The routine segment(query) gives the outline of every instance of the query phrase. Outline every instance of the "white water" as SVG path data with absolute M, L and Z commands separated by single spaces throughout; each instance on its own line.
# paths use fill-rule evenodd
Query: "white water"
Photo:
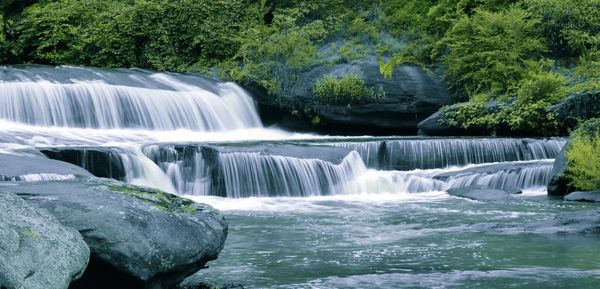
M 157 74 L 155 78 L 161 79 L 176 90 L 153 89 L 114 85 L 110 85 L 100 81 L 78 81 L 66 84 L 40 80 L 33 82 L 0 82 L 0 90 L 2 94 L 0 101 L 0 118 L 5 120 L 45 127 L 53 126 L 110 129 L 137 128 L 152 130 L 164 130 L 187 129 L 198 131 L 221 131 L 257 127 L 261 127 L 261 123 L 250 97 L 236 85 L 231 83 L 215 83 L 217 93 L 182 83 L 167 75 Z
M 59 181 L 73 179 L 77 177 L 71 174 L 64 175 L 51 173 L 40 173 L 38 174 L 30 174 L 22 175 L 14 177 L 4 177 L 2 181 L 23 181 L 27 182 L 46 181 Z
M 20 69 L 0 68 L 4 80 L 0 84 L 0 150 L 12 151 L 25 149 L 80 146 L 114 148 L 125 172 L 125 181 L 174 193 L 193 195 L 217 195 L 235 198 L 250 197 L 308 197 L 334 195 L 400 196 L 440 192 L 452 187 L 472 185 L 488 185 L 493 187 L 542 188 L 547 184 L 552 160 L 538 161 L 554 158 L 564 144 L 564 140 L 506 139 L 427 139 L 401 138 L 378 140 L 367 138 L 349 139 L 293 133 L 274 128 L 263 128 L 251 97 L 237 85 L 196 76 L 146 72 L 135 70 L 100 70 L 84 68 L 34 68 Z M 255 140 L 270 140 L 269 145 L 277 146 L 277 141 L 285 140 L 299 146 L 323 144 L 354 149 L 338 164 L 315 158 L 305 158 L 242 150 L 218 152 L 215 158 L 206 158 L 198 148 L 202 144 L 224 142 L 252 147 Z M 515 168 L 499 167 L 491 171 L 475 166 L 528 160 L 526 164 L 514 163 Z M 33 175 L 19 178 L 24 181 L 59 180 L 59 175 Z M 165 143 L 193 143 L 191 152 L 184 153 Z

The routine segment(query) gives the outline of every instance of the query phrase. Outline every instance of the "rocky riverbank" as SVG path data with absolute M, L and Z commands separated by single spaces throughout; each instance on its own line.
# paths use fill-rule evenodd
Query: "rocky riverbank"
M 161 191 L 129 185 L 118 181 L 93 177 L 84 170 L 69 164 L 34 155 L 20 156 L 1 154 L 1 173 L 6 182 L 0 183 L 0 252 L 0 284 L 2 288 L 170 288 L 204 267 L 208 261 L 216 259 L 225 242 L 228 227 L 222 215 L 210 206 L 196 203 Z M 24 182 L 24 176 L 41 179 L 35 182 Z

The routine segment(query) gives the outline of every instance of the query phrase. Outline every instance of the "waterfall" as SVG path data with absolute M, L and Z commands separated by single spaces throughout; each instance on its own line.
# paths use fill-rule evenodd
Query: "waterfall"
M 538 188 L 546 186 L 550 180 L 553 162 L 551 161 L 534 162 L 532 166 L 521 167 L 517 166 L 511 168 L 507 168 L 492 172 L 458 174 L 447 179 L 447 188 L 451 188 L 478 185 L 501 189 L 504 188 L 514 188 L 525 189 Z
M 377 155 L 380 151 L 376 147 L 381 146 L 381 142 L 343 143 L 339 146 L 350 146 L 357 150 L 348 154 L 339 165 L 319 159 L 310 159 L 249 151 L 243 147 L 235 147 L 235 151 L 223 150 L 215 152 L 212 146 L 199 145 L 149 145 L 143 148 L 143 153 L 156 163 L 170 179 L 178 193 L 193 195 L 214 195 L 227 197 L 272 196 L 305 196 L 343 194 L 413 193 L 435 191 L 442 191 L 455 187 L 478 185 L 500 188 L 512 188 L 527 189 L 543 187 L 548 183 L 553 162 L 547 159 L 534 160 L 550 156 L 560 149 L 561 140 L 537 140 L 529 142 L 517 141 L 511 142 L 503 140 L 504 147 L 522 148 L 514 151 L 525 152 L 521 156 L 534 159 L 530 161 L 498 162 L 463 166 L 455 166 L 427 169 L 417 169 L 401 171 L 389 170 L 367 169 L 363 161 L 365 152 Z M 477 140 L 471 139 L 463 152 L 467 155 L 477 155 L 469 148 L 479 149 L 485 144 L 489 144 L 490 140 L 481 140 L 482 144 L 476 145 Z M 537 150 L 527 150 L 527 144 L 533 144 Z M 508 159 L 508 157 L 495 153 L 496 158 Z M 427 161 L 425 150 L 422 160 Z M 362 147 L 363 156 L 357 152 Z M 454 144 L 460 142 L 448 142 Z M 522 143 L 521 147 L 516 145 Z
M 199 147 L 186 146 L 178 150 L 172 145 L 147 145 L 142 150 L 144 155 L 158 165 L 170 180 L 176 191 L 181 194 L 196 195 L 211 195 L 211 175 L 203 157 Z
M 272 155 L 263 155 L 259 153 L 251 153 L 234 152 L 219 154 L 219 160 L 223 175 L 223 183 L 228 197 L 271 196 L 282 196 L 295 197 L 317 195 L 327 195 L 347 192 L 345 185 L 367 169 L 359 155 L 355 152 L 350 153 L 338 166 L 334 164 L 317 159 L 303 159 Z
M 111 178 L 179 194 L 230 197 L 296 197 L 347 194 L 415 193 L 446 190 L 450 188 L 474 185 L 523 189 L 543 187 L 548 183 L 553 160 L 565 144 L 565 139 L 467 138 L 463 139 L 402 137 L 378 138 L 309 137 L 305 139 L 273 129 L 263 128 L 251 97 L 239 86 L 192 74 L 159 73 L 134 69 L 99 69 L 76 67 L 14 66 L 0 68 L 0 149 L 25 148 L 38 150 L 50 158 L 64 161 L 83 167 L 95 176 Z M 4 181 L 58 181 L 76 176 L 45 174 L 19 175 L 4 177 Z
M 152 130 L 165 130 L 187 129 L 197 131 L 222 131 L 262 126 L 252 100 L 243 89 L 232 83 L 223 83 L 196 76 L 196 84 L 191 84 L 183 81 L 193 76 L 159 73 L 151 73 L 132 70 L 113 76 L 116 73 L 91 71 L 96 78 L 85 74 L 78 78 L 58 79 L 43 69 L 36 74 L 35 69 L 24 75 L 19 74 L 18 70 L 4 68 L 3 74 L 17 75 L 0 82 L 0 119 L 37 126 L 51 127 L 55 126 L 64 127 L 111 129 L 121 129 L 130 128 Z M 132 83 L 107 82 L 122 74 L 121 78 L 136 80 Z
M 535 160 L 555 158 L 567 141 L 556 139 L 398 139 L 392 140 L 365 142 L 344 142 L 332 143 L 332 145 L 350 148 L 357 150 L 368 166 L 374 168 L 390 170 L 402 170 L 427 169 L 498 162 Z
M 138 149 L 133 152 L 120 154 L 120 158 L 122 162 L 125 173 L 125 181 L 137 185 L 155 188 L 174 194 L 177 192 L 168 176 L 153 162 L 144 155 Z

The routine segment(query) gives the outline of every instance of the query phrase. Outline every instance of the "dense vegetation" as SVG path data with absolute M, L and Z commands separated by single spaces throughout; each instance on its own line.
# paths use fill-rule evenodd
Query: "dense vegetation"
M 572 134 L 572 139 L 569 144 L 567 155 L 568 166 L 567 173 L 573 187 L 583 190 L 591 191 L 600 189 L 600 119 L 592 119 L 582 124 Z
M 448 124 L 465 128 L 480 127 L 493 134 L 501 130 L 505 132 L 548 135 L 559 133 L 562 128 L 549 108 L 572 94 L 600 90 L 600 0 L 439 0 L 387 0 L 383 1 L 349 0 L 278 1 L 250 0 L 2 0 L 0 5 L 3 28 L 0 38 L 0 62 L 8 63 L 75 64 L 108 67 L 137 67 L 161 70 L 210 72 L 242 82 L 253 82 L 265 88 L 274 98 L 281 97 L 299 81 L 299 73 L 312 67 L 351 62 L 370 57 L 377 57 L 382 75 L 390 76 L 396 66 L 404 64 L 418 65 L 433 71 L 442 71 L 457 101 L 470 102 L 446 109 L 445 120 Z M 364 87 L 354 75 L 325 77 L 312 89 L 317 103 L 347 104 L 385 97 L 374 88 Z

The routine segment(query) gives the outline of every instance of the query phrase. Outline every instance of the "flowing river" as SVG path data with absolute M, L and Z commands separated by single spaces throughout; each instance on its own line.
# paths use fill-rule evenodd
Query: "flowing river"
M 233 282 L 253 288 L 597 288 L 600 283 L 600 244 L 596 235 L 564 233 L 550 222 L 559 215 L 594 208 L 591 204 L 567 202 L 546 198 L 546 189 L 554 159 L 565 144 L 566 139 L 498 138 L 354 137 L 301 134 L 263 126 L 250 96 L 237 85 L 199 76 L 131 70 L 106 70 L 76 67 L 15 66 L 0 68 L 0 153 L 44 155 L 84 167 L 97 176 L 117 179 L 182 195 L 196 201 L 210 204 L 223 211 L 230 225 L 226 246 L 219 258 L 193 277 L 217 284 Z M 507 202 L 483 202 L 450 196 L 446 190 L 474 185 L 524 191 Z M 19 181 L 62 180 L 74 177 L 67 175 L 28 175 L 19 177 Z

